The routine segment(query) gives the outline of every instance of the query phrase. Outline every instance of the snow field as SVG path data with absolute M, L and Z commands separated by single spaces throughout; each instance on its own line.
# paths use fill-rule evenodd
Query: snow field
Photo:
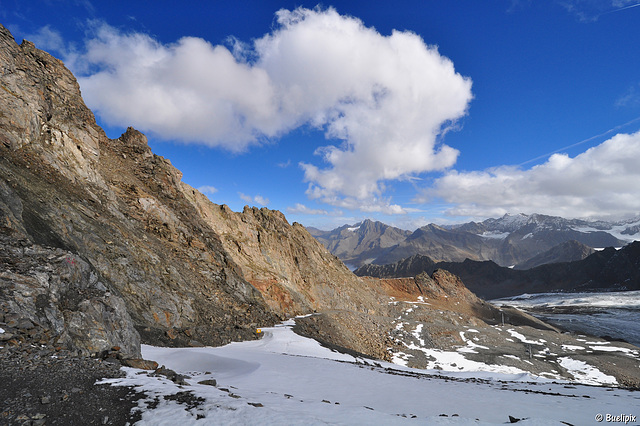
M 323 348 L 315 341 L 298 336 L 287 326 L 264 328 L 263 340 L 230 344 L 224 347 L 175 349 L 143 346 L 143 356 L 180 373 L 190 375 L 189 386 L 180 386 L 165 379 L 150 376 L 141 370 L 126 368 L 127 378 L 104 381 L 116 385 L 132 385 L 150 393 L 150 399 L 158 398 L 158 407 L 149 411 L 144 402 L 139 402 L 143 413 L 142 425 L 236 424 L 240 425 L 337 424 L 442 424 L 464 425 L 504 424 L 510 416 L 529 419 L 519 424 L 532 425 L 559 424 L 563 421 L 575 424 L 592 424 L 596 413 L 622 413 L 637 405 L 639 396 L 623 390 L 558 383 L 543 380 L 531 381 L 527 374 L 502 374 L 497 372 L 444 374 L 434 371 L 419 372 L 388 363 L 358 359 Z M 205 401 L 192 408 L 163 397 L 189 391 Z M 217 379 L 217 387 L 197 384 L 204 379 Z

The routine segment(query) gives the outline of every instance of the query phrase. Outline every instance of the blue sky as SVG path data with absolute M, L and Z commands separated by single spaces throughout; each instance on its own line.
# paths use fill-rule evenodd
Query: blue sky
M 11 30 L 17 40 L 29 39 L 65 62 L 79 78 L 84 98 L 110 137 L 117 137 L 130 125 L 146 133 L 153 151 L 167 158 L 184 173 L 183 181 L 205 192 L 213 202 L 239 210 L 246 204 L 282 210 L 290 221 L 326 229 L 371 218 L 411 230 L 430 222 L 451 223 L 521 212 L 592 218 L 622 218 L 640 214 L 640 0 L 456 1 L 334 2 L 330 3 L 257 1 L 219 2 L 141 2 L 53 1 L 32 2 L 0 0 L 0 22 Z

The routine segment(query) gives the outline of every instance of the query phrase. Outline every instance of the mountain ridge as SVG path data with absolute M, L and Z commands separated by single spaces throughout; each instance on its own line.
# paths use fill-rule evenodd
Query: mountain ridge
M 347 242 L 355 238 L 344 230 L 357 229 L 360 240 L 365 240 L 371 246 L 379 245 L 380 234 L 375 232 L 365 233 L 361 228 L 362 222 L 337 228 L 331 231 L 314 230 L 313 235 L 332 253 L 355 267 L 360 267 L 366 264 L 391 264 L 416 254 L 426 255 L 437 261 L 461 262 L 467 259 L 480 261 L 491 260 L 502 266 L 511 266 L 522 264 L 561 244 L 574 241 L 595 249 L 611 246 L 620 247 L 634 240 L 640 229 L 640 219 L 636 218 L 618 222 L 588 221 L 535 214 L 529 215 L 522 214 L 514 215 L 506 214 L 501 218 L 461 224 L 441 226 L 434 224 L 429 224 L 410 232 L 397 233 L 394 246 L 387 244 L 383 250 L 369 251 L 366 256 L 359 255 L 364 252 L 359 248 L 352 248 Z M 563 261 L 562 256 L 554 258 L 548 253 L 547 262 Z M 378 221 L 380 227 L 387 226 Z

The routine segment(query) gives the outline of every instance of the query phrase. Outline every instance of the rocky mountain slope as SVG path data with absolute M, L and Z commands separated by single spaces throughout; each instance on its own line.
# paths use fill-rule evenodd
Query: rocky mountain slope
M 557 245 L 548 250 L 533 257 L 522 263 L 515 265 L 513 269 L 519 269 L 524 270 L 529 269 L 546 264 L 576 261 L 584 259 L 595 252 L 594 249 L 574 240 L 572 240 Z
M 347 225 L 332 231 L 320 233 L 314 231 L 314 235 L 334 254 L 344 261 L 358 267 L 371 263 L 380 265 L 393 263 L 417 254 L 428 256 L 436 261 L 461 262 L 467 259 L 480 261 L 491 260 L 501 266 L 512 266 L 522 264 L 561 244 L 574 240 L 590 248 L 619 247 L 634 240 L 637 233 L 638 219 L 618 223 L 598 221 L 568 220 L 562 218 L 535 214 L 531 215 L 506 215 L 499 219 L 488 219 L 480 223 L 473 222 L 445 227 L 432 224 L 422 227 L 411 233 L 396 232 L 395 245 L 389 245 L 389 239 L 383 250 L 369 251 L 365 257 L 360 255 L 362 249 L 352 243 L 354 235 L 344 230 L 358 229 L 358 238 L 373 247 L 381 245 L 379 234 L 374 232 L 364 232 L 368 227 L 362 228 L 362 223 L 351 226 Z M 569 256 L 565 251 L 550 252 L 544 258 L 540 257 L 534 262 L 545 263 L 577 260 L 576 256 L 580 256 L 578 249 Z M 387 225 L 378 223 L 377 228 L 383 228 Z M 583 250 L 582 258 L 589 253 Z
M 440 268 L 445 269 L 460 277 L 468 288 L 480 297 L 491 299 L 513 296 L 525 293 L 538 293 L 554 291 L 574 291 L 597 290 L 605 291 L 624 290 L 640 290 L 640 242 L 634 242 L 619 250 L 609 248 L 593 253 L 584 259 L 578 261 L 546 264 L 527 270 L 519 270 L 502 267 L 491 261 L 473 261 L 468 259 L 463 262 L 435 262 L 427 256 L 416 255 L 394 264 L 386 265 L 366 265 L 354 271 L 356 275 L 388 278 L 414 276 L 423 272 L 430 273 Z
M 209 201 L 207 197 L 194 190 L 186 190 L 187 194 L 205 221 L 220 237 L 224 248 L 239 267 L 246 280 L 261 292 L 267 303 L 273 310 L 287 317 L 325 310 L 339 310 L 367 312 L 376 306 L 380 292 L 367 286 L 338 259 L 332 255 L 298 223 L 290 225 L 282 213 L 265 208 L 245 207 L 244 212 L 233 212 L 225 205 L 217 205 Z
M 6 29 L 0 27 L 0 197 L 0 231 L 16 256 L 3 262 L 6 285 L 14 285 L 15 279 L 6 273 L 19 274 L 31 289 L 29 300 L 19 304 L 10 296 L 15 289 L 4 287 L 0 293 L 2 306 L 16 314 L 47 326 L 60 339 L 79 348 L 103 349 L 118 345 L 133 353 L 139 352 L 134 338 L 123 339 L 112 332 L 94 336 L 91 344 L 68 338 L 79 320 L 89 323 L 103 311 L 120 313 L 119 304 L 124 304 L 130 318 L 122 317 L 129 327 L 132 323 L 146 341 L 185 345 L 191 341 L 214 344 L 253 337 L 256 323 L 272 323 L 276 318 L 258 291 L 244 279 L 238 267 L 225 251 L 218 236 L 199 215 L 195 207 L 184 195 L 179 172 L 168 161 L 151 153 L 143 135 L 131 128 L 118 139 L 110 140 L 96 124 L 92 113 L 83 103 L 76 80 L 61 62 L 25 41 L 19 47 Z M 23 258 L 35 250 L 55 264 L 42 273 L 33 265 L 14 272 L 4 264 L 34 262 Z M 82 288 L 68 304 L 53 286 L 54 282 L 59 282 L 63 294 L 76 278 L 87 281 L 72 283 Z

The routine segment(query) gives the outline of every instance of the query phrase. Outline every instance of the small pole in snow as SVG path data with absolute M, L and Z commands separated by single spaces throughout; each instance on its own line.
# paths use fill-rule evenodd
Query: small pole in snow
M 501 321 L 503 327 L 504 325 L 504 312 L 501 311 Z

